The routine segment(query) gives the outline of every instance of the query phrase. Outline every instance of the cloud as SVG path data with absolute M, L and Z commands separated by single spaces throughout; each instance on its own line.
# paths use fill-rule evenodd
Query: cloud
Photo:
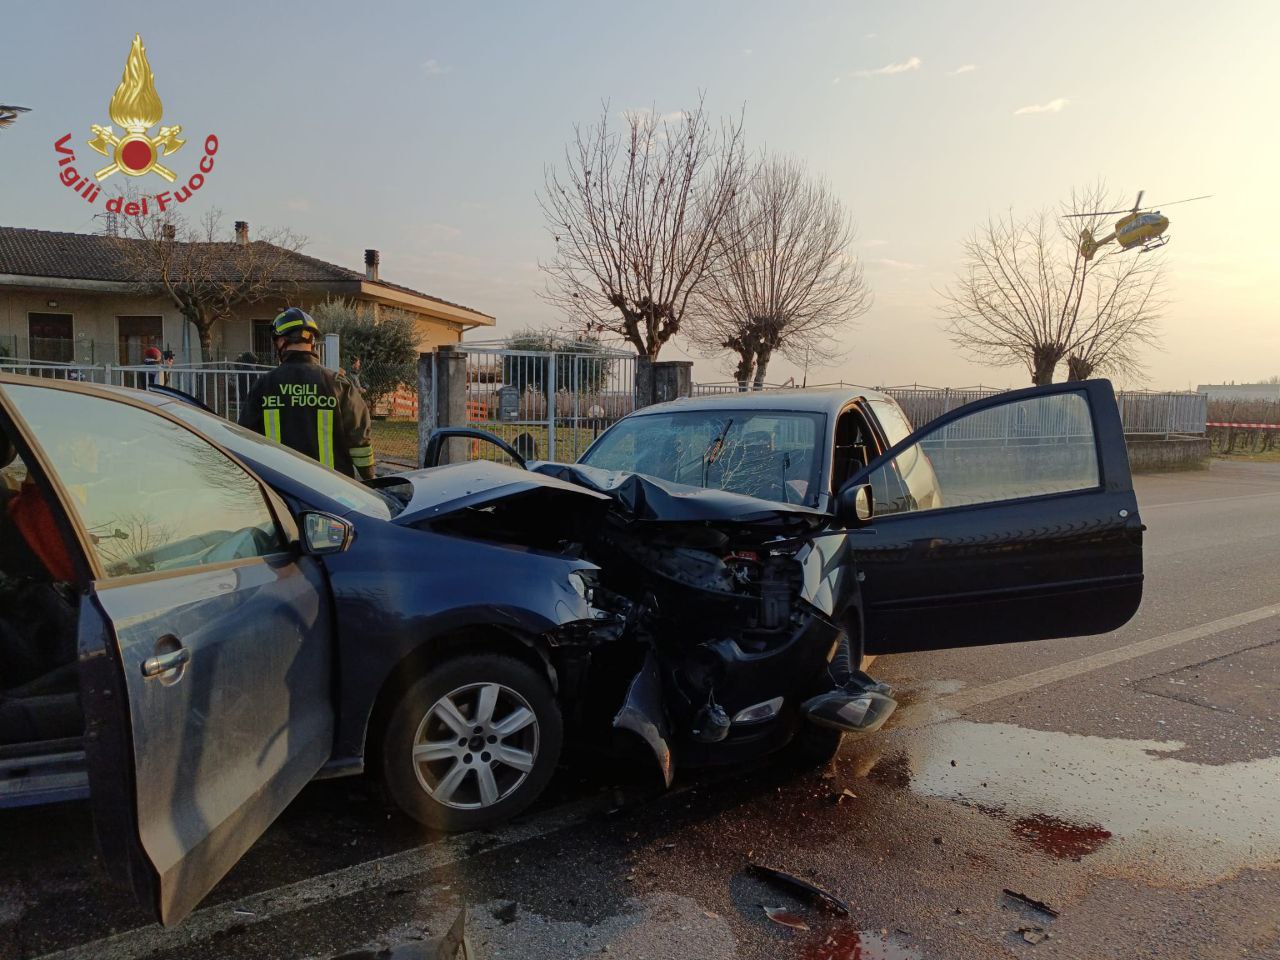
M 871 265 L 896 270 L 912 270 L 920 268 L 921 264 L 889 258 L 873 258 L 867 261 Z
M 864 36 L 865 39 L 874 39 L 878 37 L 877 33 L 872 32 L 870 33 L 866 33 Z
M 971 63 L 959 65 L 955 70 L 949 72 L 949 75 L 953 76 L 973 72 L 977 70 L 977 65 Z
M 439 61 L 433 58 L 425 61 L 422 65 L 423 72 L 429 76 L 433 76 L 445 74 L 452 71 L 452 66 L 443 64 Z
M 294 211 L 305 212 L 311 210 L 311 201 L 303 196 L 287 199 L 285 204 L 287 208 Z
M 916 55 L 903 62 L 889 64 L 880 68 L 855 71 L 852 75 L 856 77 L 868 77 L 894 75 L 919 69 L 922 65 L 922 60 Z
M 743 48 L 741 53 L 745 56 L 750 56 L 754 53 L 753 48 Z
M 1024 106 L 1013 111 L 1014 115 L 1023 115 L 1043 113 L 1057 113 L 1062 111 L 1070 102 L 1068 98 L 1056 98 L 1042 104 L 1033 104 Z

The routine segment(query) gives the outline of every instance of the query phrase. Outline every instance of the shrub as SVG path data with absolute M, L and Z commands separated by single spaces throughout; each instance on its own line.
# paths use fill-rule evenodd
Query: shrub
M 399 311 L 382 310 L 376 318 L 370 305 L 338 299 L 321 303 L 311 313 L 324 333 L 338 333 L 343 368 L 364 394 L 366 402 L 372 409 L 400 387 L 416 385 L 416 362 L 419 350 L 416 322 L 412 315 Z

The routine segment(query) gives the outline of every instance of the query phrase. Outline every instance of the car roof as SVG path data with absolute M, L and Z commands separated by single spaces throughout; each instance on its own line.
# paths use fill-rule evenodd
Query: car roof
M 102 396 L 118 396 L 159 406 L 172 402 L 174 398 L 143 390 L 110 384 L 26 375 L 0 370 L 0 383 L 36 386 Z
M 630 416 L 640 416 L 681 411 L 712 411 L 726 409 L 741 409 L 816 412 L 836 414 L 850 402 L 863 398 L 893 402 L 886 394 L 863 386 L 848 386 L 813 388 L 781 388 L 742 392 L 738 391 L 678 399 L 645 407 Z

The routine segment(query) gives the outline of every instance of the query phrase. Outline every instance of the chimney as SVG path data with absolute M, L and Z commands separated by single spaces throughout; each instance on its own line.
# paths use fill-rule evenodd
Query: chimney
M 162 225 L 162 240 L 171 241 L 176 239 L 176 229 L 175 225 L 168 223 Z
M 379 251 L 375 249 L 365 249 L 365 265 L 366 279 L 375 282 L 379 280 L 379 264 L 380 260 Z
M 243 245 L 247 245 L 249 241 L 249 226 L 246 221 L 238 220 L 234 223 L 235 238 L 237 243 Z

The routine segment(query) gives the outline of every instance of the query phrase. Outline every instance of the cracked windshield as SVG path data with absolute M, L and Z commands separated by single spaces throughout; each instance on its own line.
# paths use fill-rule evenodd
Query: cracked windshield
M 0 960 L 1280 960 L 1280 326 L 1277 317 L 1280 2 L 863 0 L 540 0 L 536 3 L 65 0 L 4 4 L 0 102 Z
M 743 410 L 729 414 L 688 412 L 635 417 L 611 430 L 584 457 L 581 463 L 611 471 L 637 473 L 698 487 L 718 489 L 782 503 L 816 506 L 819 460 L 814 451 L 825 421 L 821 415 Z

